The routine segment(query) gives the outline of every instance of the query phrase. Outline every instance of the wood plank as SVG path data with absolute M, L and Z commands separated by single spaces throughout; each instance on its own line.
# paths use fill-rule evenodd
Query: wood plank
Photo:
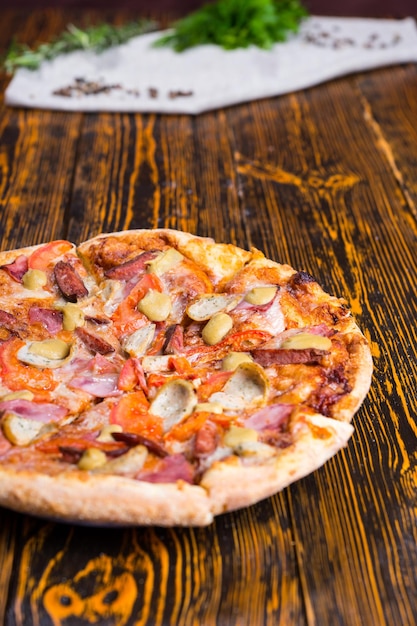
M 2 214 L 0 232 L 2 240 L 2 249 L 9 249 L 64 237 L 66 225 L 66 210 L 69 200 L 76 149 L 78 132 L 81 116 L 6 107 L 2 104 L 0 112 L 0 207 Z M 48 39 L 64 27 L 65 22 L 59 12 L 52 12 L 46 15 L 35 12 L 15 23 L 14 19 L 10 23 L 18 40 L 32 44 L 38 39 Z
M 16 516 L 12 513 L 0 507 L 0 623 L 6 623 L 6 610 L 9 586 L 13 570 L 14 553 L 16 542 Z
M 109 623 L 155 626 L 163 625 L 176 626 L 198 624 L 213 626 L 219 624 L 242 625 L 246 623 L 283 626 L 291 623 L 304 624 L 297 581 L 293 574 L 294 554 L 291 548 L 291 527 L 286 518 L 284 497 L 279 496 L 248 510 L 220 518 L 207 529 L 93 529 L 46 523 L 25 517 L 19 543 L 16 547 L 16 566 L 12 589 L 12 600 L 8 608 L 8 624 L 41 626 L 51 620 L 55 623 L 78 623 L 82 620 Z
M 414 149 L 417 142 L 417 131 L 415 122 L 417 115 L 417 104 L 415 95 L 416 69 L 415 63 L 401 67 L 386 68 L 379 71 L 360 75 L 356 81 L 361 95 L 364 114 L 375 135 L 375 142 L 383 158 L 388 161 L 394 174 L 400 189 L 413 216 L 417 220 L 417 181 L 415 176 L 416 160 Z
M 416 440 L 416 426 L 413 417 L 416 401 L 415 389 L 405 391 L 415 376 L 415 330 L 414 325 L 416 260 L 412 253 L 415 244 L 416 228 L 404 197 L 399 196 L 396 180 L 390 166 L 375 148 L 373 129 L 365 122 L 349 79 L 333 82 L 325 89 L 258 103 L 230 112 L 229 118 L 236 144 L 237 165 L 245 192 L 241 210 L 256 216 L 255 242 L 273 257 L 309 271 L 334 293 L 346 296 L 374 347 L 376 374 L 373 390 L 355 422 L 358 430 L 349 448 L 316 474 L 293 486 L 288 492 L 293 516 L 295 537 L 309 623 L 328 623 L 336 617 L 341 624 L 353 624 L 360 614 L 364 624 L 411 623 L 416 604 L 416 555 L 406 549 L 416 541 L 416 511 L 410 486 L 416 482 L 416 460 L 409 442 Z
M 69 237 L 77 242 L 102 232 L 110 232 L 131 228 L 173 227 L 194 231 L 196 226 L 196 204 L 195 181 L 187 179 L 193 175 L 186 166 L 192 161 L 191 120 L 185 116 L 161 118 L 154 115 L 91 115 L 86 119 L 80 141 L 79 157 L 76 169 L 69 227 Z

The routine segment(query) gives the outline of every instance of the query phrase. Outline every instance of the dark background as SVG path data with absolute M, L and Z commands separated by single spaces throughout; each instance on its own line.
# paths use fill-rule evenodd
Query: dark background
M 180 15 L 189 12 L 205 3 L 205 0 L 0 0 L 0 9 L 20 9 L 27 11 L 44 8 L 54 8 L 111 10 L 126 10 L 143 14 L 154 13 L 163 13 L 175 15 Z M 312 14 L 348 16 L 403 17 L 417 14 L 417 0 L 304 0 L 304 4 Z

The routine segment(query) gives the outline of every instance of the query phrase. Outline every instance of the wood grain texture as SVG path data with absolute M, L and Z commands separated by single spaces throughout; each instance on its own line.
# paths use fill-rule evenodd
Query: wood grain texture
M 83 115 L 0 109 L 0 226 L 2 250 L 64 236 L 77 242 L 99 233 L 130 228 L 172 227 L 263 250 L 267 256 L 313 274 L 329 291 L 346 298 L 372 346 L 375 366 L 373 386 L 354 422 L 355 433 L 347 448 L 319 470 L 276 496 L 246 510 L 219 517 L 212 526 L 202 529 L 92 529 L 50 523 L 0 510 L 0 618 L 7 626 L 26 625 L 117 624 L 155 626 L 277 626 L 335 624 L 343 626 L 411 626 L 417 622 L 417 375 L 416 289 L 417 193 L 415 170 L 417 158 L 417 95 L 416 68 L 410 64 L 340 79 L 304 92 L 207 113 L 198 117 L 120 114 Z M 31 43 L 41 34 L 51 35 L 70 19 L 59 12 L 35 13 L 23 19 L 10 12 L 0 26 L 0 40 L 6 43 L 11 29 Z M 98 15 L 78 14 L 81 21 Z

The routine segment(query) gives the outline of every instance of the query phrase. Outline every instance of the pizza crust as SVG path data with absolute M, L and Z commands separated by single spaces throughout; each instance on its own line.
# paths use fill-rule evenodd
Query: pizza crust
M 151 232 L 155 242 L 162 241 L 165 245 L 174 247 L 186 257 L 197 263 L 209 276 L 218 288 L 225 283 L 251 259 L 252 253 L 230 244 L 216 243 L 213 239 L 202 237 L 171 229 L 155 229 L 151 231 L 144 229 L 138 229 L 98 235 L 79 245 L 78 251 L 82 258 L 88 258 L 90 253 L 96 246 L 107 239 L 114 238 L 120 241 L 135 241 L 138 246 L 148 250 L 152 245 L 149 240 Z
M 100 476 L 83 472 L 70 472 L 52 476 L 29 471 L 15 471 L 0 467 L 0 482 L 2 486 L 0 497 L 0 504 L 16 511 L 46 518 L 82 524 L 115 525 L 156 525 L 167 526 L 184 525 L 201 526 L 210 524 L 213 519 L 206 491 L 201 487 L 183 482 L 154 484 L 130 479 L 119 476 Z
M 352 388 L 349 394 L 334 404 L 332 411 L 333 416 L 341 420 L 349 422 L 351 421 L 367 395 L 372 381 L 373 365 L 372 356 L 366 339 L 356 324 L 354 324 L 354 329 L 352 333 L 351 354 L 351 367 L 350 375 L 352 383 Z
M 81 524 L 93 524 L 115 526 L 136 525 L 183 526 L 208 526 L 216 515 L 252 505 L 276 493 L 319 468 L 346 444 L 353 431 L 352 425 L 318 415 L 308 416 L 308 423 L 325 433 L 324 437 L 315 435 L 304 420 L 294 425 L 294 429 L 298 430 L 296 443 L 280 452 L 269 461 L 262 464 L 243 466 L 235 456 L 216 463 L 205 474 L 200 486 L 180 481 L 176 483 L 152 483 L 137 481 L 119 476 L 104 476 L 78 471 L 64 473 L 53 476 L 29 471 L 16 471 L 6 468 L 0 468 L 0 481 L 2 488 L 0 495 L 0 505 L 22 512 L 46 518 Z
M 353 428 L 350 424 L 338 421 L 318 415 L 313 415 L 308 418 L 309 423 L 321 430 L 329 432 L 329 436 L 322 438 L 316 434 L 308 426 L 300 424 L 296 442 L 289 447 L 282 450 L 277 457 L 273 457 L 270 462 L 259 465 L 243 466 L 234 462 L 229 463 L 221 462 L 214 465 L 205 473 L 201 485 L 208 491 L 212 504 L 212 511 L 214 515 L 238 509 L 260 501 L 277 493 L 296 481 L 306 476 L 319 468 L 346 445 L 353 432 Z

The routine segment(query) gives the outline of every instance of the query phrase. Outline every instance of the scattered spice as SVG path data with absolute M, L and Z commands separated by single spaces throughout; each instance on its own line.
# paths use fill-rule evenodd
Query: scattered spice
M 140 91 L 136 89 L 125 89 L 120 83 L 116 84 L 108 84 L 98 81 L 91 81 L 81 77 L 76 77 L 72 83 L 53 91 L 53 95 L 69 98 L 87 96 L 92 96 L 105 93 L 109 94 L 115 91 L 121 92 L 136 97 L 140 97 Z M 193 91 L 180 90 L 172 90 L 167 93 L 167 98 L 172 99 L 183 97 L 189 97 L 193 95 Z M 159 91 L 154 87 L 150 87 L 147 91 L 150 98 L 155 99 L 159 97 Z
M 193 92 L 191 91 L 183 91 L 179 90 L 177 91 L 170 91 L 168 95 L 170 99 L 174 99 L 178 97 L 189 97 L 193 95 Z
M 306 43 L 320 47 L 336 49 L 345 49 L 349 47 L 360 47 L 366 49 L 385 49 L 399 44 L 402 38 L 398 33 L 394 34 L 390 39 L 383 39 L 381 35 L 377 33 L 371 33 L 365 41 L 361 41 L 351 36 L 346 36 L 336 35 L 335 32 L 340 32 L 340 28 L 334 26 L 331 32 L 321 29 L 321 25 L 317 22 L 313 22 L 308 29 L 302 36 L 302 40 Z
M 66 97 L 78 97 L 84 95 L 88 96 L 91 95 L 96 95 L 102 93 L 109 93 L 115 90 L 121 90 L 122 86 L 119 84 L 105 84 L 95 81 L 88 81 L 83 78 L 75 78 L 74 83 L 53 91 L 53 95 L 56 95 Z

